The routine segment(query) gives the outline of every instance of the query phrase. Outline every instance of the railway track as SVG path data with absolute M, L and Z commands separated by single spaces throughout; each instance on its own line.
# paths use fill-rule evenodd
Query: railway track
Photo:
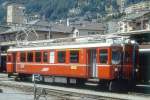
M 87 95 L 86 92 L 84 92 L 78 89 L 74 89 L 55 86 L 39 85 L 38 83 L 37 88 L 37 96 L 41 95 L 43 96 L 47 95 L 45 96 L 51 96 L 59 98 L 61 98 L 61 100 L 120 100 L 119 98 L 111 97 L 103 96 L 99 95 L 95 95 L 88 93 Z M 22 90 L 31 94 L 33 94 L 33 84 L 31 83 L 18 82 L 10 81 L 5 81 L 7 80 L 3 81 L 0 84 L 2 86 L 15 88 L 19 89 L 18 88 Z M 40 92 L 43 88 L 46 92 L 46 94 L 41 94 L 41 92 Z
M 70 87 L 55 86 L 51 85 L 37 84 L 38 89 L 37 90 L 37 95 L 44 95 L 39 93 L 42 93 L 39 91 L 44 90 L 45 92 L 44 96 L 55 96 L 61 98 L 61 100 L 122 100 L 122 99 L 126 100 L 130 99 L 131 100 L 150 100 L 150 94 L 136 93 L 133 92 L 129 93 L 113 93 L 105 91 L 98 91 L 86 89 L 82 89 Z M 18 88 L 24 91 L 28 92 L 32 94 L 33 92 L 33 83 L 21 82 L 17 82 L 12 79 L 8 79 L 5 75 L 1 77 L 1 74 L 0 77 L 0 85 L 3 86 L 7 87 Z

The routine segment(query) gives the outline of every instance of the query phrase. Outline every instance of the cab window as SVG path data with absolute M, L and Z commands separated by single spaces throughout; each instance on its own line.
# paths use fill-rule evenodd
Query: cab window
M 107 64 L 108 60 L 108 50 L 107 49 L 103 49 L 101 50 L 100 51 L 100 56 L 99 54 L 100 59 L 100 63 L 103 64 Z
M 120 64 L 121 62 L 121 52 L 117 50 L 112 50 L 112 64 Z
M 70 51 L 70 63 L 79 63 L 79 51 Z

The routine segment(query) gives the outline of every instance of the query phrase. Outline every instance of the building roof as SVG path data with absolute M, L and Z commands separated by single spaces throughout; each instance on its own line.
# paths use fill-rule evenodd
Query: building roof
M 9 27 L 4 25 L 0 25 L 0 33 L 1 33 L 11 28 Z
M 71 25 L 74 27 L 80 30 L 93 30 L 98 31 L 105 30 L 105 28 L 104 24 L 100 23 L 93 23 L 85 22 L 87 23 L 82 23 L 74 25 Z
M 125 15 L 125 20 L 133 20 L 141 17 L 147 14 L 150 14 L 150 11 L 142 11 L 144 12 L 139 12 L 130 14 L 126 16 Z
M 70 33 L 72 33 L 73 27 L 62 24 L 53 24 L 51 28 L 51 31 L 56 32 Z
M 29 23 L 32 24 L 36 26 L 37 26 L 36 29 L 37 30 L 50 31 L 55 32 L 68 33 L 72 33 L 72 27 L 62 24 L 51 23 L 45 20 L 35 20 L 37 21 L 33 21 Z
M 68 26 L 64 24 L 52 23 L 47 22 L 49 21 L 43 20 L 36 20 L 32 21 L 27 24 L 23 24 L 17 25 L 18 24 L 14 25 L 16 24 L 12 25 L 14 24 L 10 25 L 6 25 L 8 28 L 9 26 L 9 28 L 0 32 L 0 34 L 6 34 L 17 32 L 25 29 L 32 28 L 36 31 L 41 31 L 48 32 L 48 31 L 60 33 L 66 33 L 68 34 L 73 33 L 73 29 L 75 28 L 79 30 L 85 30 L 104 31 L 105 29 L 105 28 L 104 24 L 100 23 L 88 22 L 87 21 L 83 22 L 77 22 Z
M 72 33 L 73 28 L 70 26 L 65 25 L 61 24 L 55 24 L 48 26 L 47 27 L 46 23 L 44 27 L 40 22 L 40 24 L 34 23 L 36 24 L 28 24 L 20 26 L 7 26 L 6 28 L 2 27 L 0 27 L 0 34 L 8 34 L 17 32 L 25 30 L 29 28 L 31 28 L 36 31 L 40 31 L 47 32 L 52 31 L 50 32 L 64 33 L 68 33 L 66 34 L 71 33 Z
M 30 21 L 28 24 L 36 25 L 41 26 L 50 26 L 50 23 L 48 21 L 44 20 L 37 19 L 37 20 Z

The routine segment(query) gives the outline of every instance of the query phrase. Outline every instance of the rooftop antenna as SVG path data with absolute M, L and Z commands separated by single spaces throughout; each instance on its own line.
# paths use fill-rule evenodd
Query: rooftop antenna
M 33 26 L 29 25 L 24 25 L 17 30 L 15 30 L 19 32 L 16 33 L 16 38 L 17 46 L 20 46 L 22 42 L 23 43 L 25 43 L 22 45 L 28 45 L 29 42 L 34 39 L 34 40 L 38 40 L 39 38 L 39 36 L 35 30 L 35 28 Z

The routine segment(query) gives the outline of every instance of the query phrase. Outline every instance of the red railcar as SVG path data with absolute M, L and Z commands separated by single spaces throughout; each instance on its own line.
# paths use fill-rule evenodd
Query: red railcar
M 119 80 L 124 80 L 127 82 L 135 80 L 137 78 L 138 66 L 138 58 L 138 50 L 137 46 L 129 43 L 130 44 L 124 44 L 104 43 L 100 43 L 94 42 L 96 43 L 76 44 L 70 44 L 72 45 L 67 44 L 55 46 L 49 46 L 33 47 L 11 48 L 8 50 L 7 61 L 7 72 L 10 74 L 14 73 L 18 73 L 20 76 L 36 74 L 39 74 L 44 77 L 47 76 L 52 76 L 54 77 L 59 76 L 64 77 L 68 79 L 75 79 L 80 82 L 84 82 L 84 81 L 92 78 L 99 79 L 100 82 L 105 84 L 109 82 L 109 88 L 112 89 L 112 82 L 121 81 Z

